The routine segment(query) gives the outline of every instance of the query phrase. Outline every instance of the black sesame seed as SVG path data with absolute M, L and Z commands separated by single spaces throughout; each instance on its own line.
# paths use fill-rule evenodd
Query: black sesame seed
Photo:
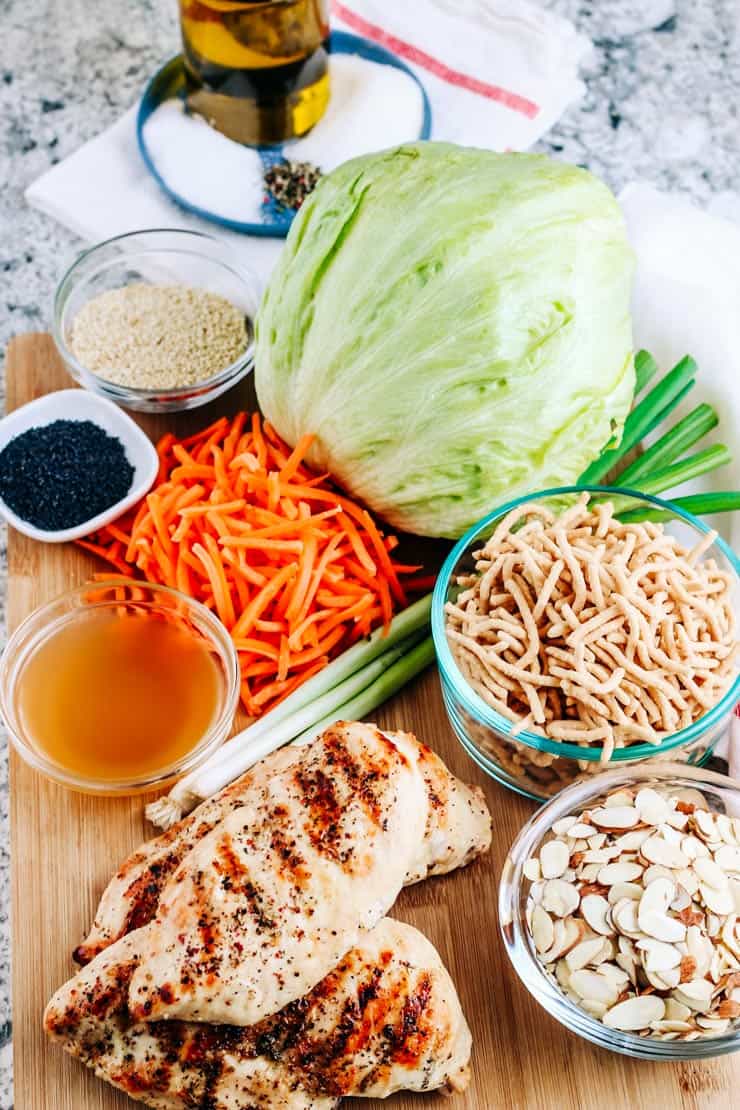
M 57 420 L 47 425 L 30 429 L 11 440 L 0 453 L 0 496 L 19 517 L 40 529 L 50 531 L 73 527 L 91 519 L 125 497 L 132 485 L 134 469 L 128 460 L 122 443 L 91 421 Z

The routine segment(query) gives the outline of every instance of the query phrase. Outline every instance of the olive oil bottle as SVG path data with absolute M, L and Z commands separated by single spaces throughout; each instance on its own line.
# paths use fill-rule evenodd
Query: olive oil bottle
M 233 140 L 250 145 L 276 144 L 307 133 L 323 115 L 329 100 L 329 80 L 327 48 L 329 31 L 328 0 L 180 0 L 180 8 L 189 108 Z

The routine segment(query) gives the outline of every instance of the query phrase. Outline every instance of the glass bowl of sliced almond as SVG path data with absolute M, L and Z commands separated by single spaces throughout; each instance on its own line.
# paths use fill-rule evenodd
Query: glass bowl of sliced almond
M 499 892 L 499 918 L 506 949 L 518 976 L 536 1000 L 569 1030 L 604 1048 L 638 1058 L 662 1060 L 708 1058 L 740 1049 L 740 782 L 703 769 L 668 763 L 659 766 L 610 771 L 565 789 L 534 815 L 521 831 L 505 862 Z

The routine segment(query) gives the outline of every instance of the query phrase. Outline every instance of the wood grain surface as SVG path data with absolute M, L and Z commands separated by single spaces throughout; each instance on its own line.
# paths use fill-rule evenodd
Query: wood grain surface
M 438 948 L 457 985 L 473 1034 L 473 1080 L 467 1092 L 446 1101 L 441 1095 L 398 1095 L 385 1104 L 375 1100 L 346 1103 L 371 1110 L 441 1109 L 614 1110 L 728 1110 L 740 1098 L 740 1057 L 676 1065 L 634 1061 L 588 1045 L 558 1025 L 526 992 L 511 968 L 499 937 L 496 907 L 498 878 L 510 843 L 535 806 L 487 779 L 463 753 L 447 721 L 433 668 L 377 714 L 380 724 L 411 730 L 437 750 L 456 774 L 483 785 L 494 817 L 493 851 L 464 871 L 404 890 L 393 914 L 421 929 Z M 73 971 L 70 953 L 89 928 L 100 893 L 121 860 L 152 831 L 143 818 L 143 799 L 99 800 L 69 792 L 42 779 L 11 753 L 12 878 L 14 1030 L 16 1110 L 121 1110 L 134 1104 L 102 1083 L 44 1039 L 40 1019 L 49 996 Z M 35 607 L 83 581 L 95 568 L 94 561 L 76 547 L 39 544 L 11 531 L 9 539 L 9 626 L 11 630 Z M 13 340 L 7 358 L 8 408 L 70 384 L 49 335 L 26 335 Z M 167 423 L 178 431 L 199 427 L 215 415 L 205 408 Z M 249 385 L 228 398 L 231 408 L 253 404 Z M 139 421 L 153 437 L 163 431 L 163 418 Z M 217 401 L 218 415 L 227 405 Z

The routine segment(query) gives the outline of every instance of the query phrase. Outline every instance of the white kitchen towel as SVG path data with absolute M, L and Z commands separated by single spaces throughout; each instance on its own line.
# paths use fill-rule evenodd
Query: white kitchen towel
M 740 225 L 708 215 L 681 197 L 665 194 L 646 184 L 633 183 L 624 188 L 619 198 L 626 218 L 629 237 L 637 255 L 637 267 L 633 298 L 633 321 L 635 348 L 643 347 L 653 353 L 661 369 L 671 368 L 685 353 L 694 356 L 699 368 L 695 386 L 675 412 L 678 419 L 702 401 L 714 405 L 720 416 L 720 424 L 700 446 L 724 442 L 732 452 L 732 463 L 677 489 L 682 493 L 740 489 Z M 717 515 L 712 522 L 736 551 L 740 551 L 740 513 Z
M 332 5 L 333 25 L 363 35 L 396 53 L 414 69 L 427 90 L 432 108 L 433 137 L 500 150 L 529 148 L 583 91 L 577 73 L 579 64 L 591 44 L 565 20 L 527 0 L 416 0 L 412 3 L 389 4 L 383 0 L 350 0 Z M 182 227 L 211 231 L 227 237 L 261 279 L 265 282 L 280 250 L 280 240 L 262 240 L 219 229 L 181 210 L 163 194 L 140 159 L 135 136 L 136 105 L 117 123 L 31 184 L 26 193 L 27 200 L 90 242 L 147 227 Z

